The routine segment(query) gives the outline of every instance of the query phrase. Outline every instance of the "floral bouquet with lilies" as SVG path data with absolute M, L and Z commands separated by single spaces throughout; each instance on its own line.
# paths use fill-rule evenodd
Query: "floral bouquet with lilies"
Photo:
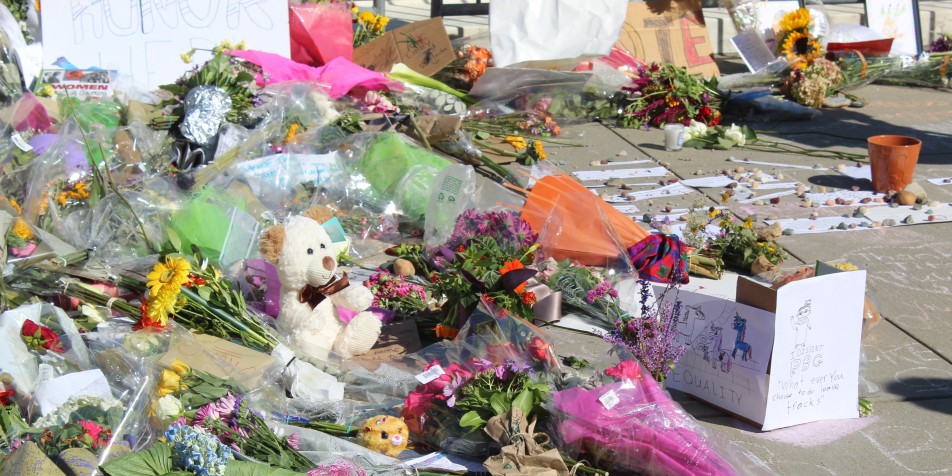
M 193 369 L 185 363 L 176 358 L 168 368 L 161 370 L 156 390 L 158 398 L 153 407 L 153 414 L 163 428 L 188 412 L 193 412 L 199 408 L 239 390 L 239 384 L 231 378 L 220 378 L 207 373 Z

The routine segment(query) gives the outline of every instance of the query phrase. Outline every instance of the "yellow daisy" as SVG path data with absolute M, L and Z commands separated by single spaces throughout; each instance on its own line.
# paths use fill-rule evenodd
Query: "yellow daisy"
M 373 12 L 365 11 L 359 13 L 358 18 L 358 22 L 366 26 L 369 26 L 374 24 L 376 16 Z
M 164 262 L 157 263 L 153 269 L 146 277 L 148 281 L 146 286 L 150 289 L 149 296 L 153 299 L 160 299 L 166 294 L 170 294 L 173 305 L 182 285 L 188 282 L 188 277 L 191 270 L 188 261 L 183 258 L 168 256 Z
M 810 11 L 806 8 L 800 8 L 784 15 L 779 23 L 779 28 L 781 32 L 790 32 L 808 28 L 811 21 Z
M 528 145 L 526 141 L 523 137 L 519 136 L 507 136 L 503 141 L 509 144 L 517 151 L 526 149 Z
M 384 31 L 390 20 L 390 18 L 382 15 L 378 15 L 375 20 L 372 29 L 376 33 Z
M 534 142 L 534 146 L 539 157 L 539 160 L 546 160 L 547 158 L 547 153 L 544 151 L 543 144 L 540 140 L 535 140 Z
M 12 228 L 12 232 L 18 237 L 24 240 L 30 240 L 34 238 L 34 234 L 32 230 L 26 222 L 21 218 L 17 218 L 13 227 Z
M 792 66 L 804 68 L 814 60 L 822 56 L 822 46 L 817 40 L 806 33 L 795 32 L 788 35 L 781 46 L 781 53 L 785 55 L 788 60 L 797 62 Z
M 157 327 L 163 328 L 167 326 L 170 316 L 174 314 L 178 303 L 179 297 L 178 293 L 168 291 L 164 291 L 154 296 L 150 292 L 150 298 L 147 303 L 146 314 L 150 321 L 158 325 Z

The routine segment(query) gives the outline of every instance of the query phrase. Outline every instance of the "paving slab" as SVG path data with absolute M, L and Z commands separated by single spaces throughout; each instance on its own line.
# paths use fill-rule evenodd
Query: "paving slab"
M 736 419 L 728 417 L 702 418 L 702 423 L 721 432 L 741 447 L 756 455 L 780 475 L 885 475 L 908 474 L 952 474 L 949 462 L 952 457 L 952 447 L 948 443 L 952 437 L 952 426 L 936 423 L 948 419 L 952 411 L 952 399 L 934 399 L 915 402 L 896 402 L 876 403 L 873 416 L 855 419 L 817 422 L 763 433 Z

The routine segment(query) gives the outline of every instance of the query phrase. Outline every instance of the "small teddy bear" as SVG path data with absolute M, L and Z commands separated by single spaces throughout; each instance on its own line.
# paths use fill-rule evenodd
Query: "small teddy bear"
M 396 457 L 408 446 L 408 427 L 402 418 L 385 415 L 380 415 L 368 419 L 358 432 L 357 439 L 358 443 L 371 450 L 392 457 Z
M 276 324 L 279 331 L 289 337 L 291 346 L 310 358 L 326 362 L 332 350 L 345 359 L 365 353 L 376 343 L 381 331 L 381 320 L 371 312 L 366 312 L 374 300 L 371 291 L 363 286 L 350 286 L 346 275 L 336 277 L 337 262 L 331 238 L 322 226 L 323 222 L 333 217 L 333 212 L 328 207 L 316 206 L 287 220 L 285 224 L 272 227 L 264 232 L 259 242 L 261 255 L 275 265 L 281 285 L 280 312 Z M 357 313 L 347 322 L 343 321 L 338 309 L 344 309 Z

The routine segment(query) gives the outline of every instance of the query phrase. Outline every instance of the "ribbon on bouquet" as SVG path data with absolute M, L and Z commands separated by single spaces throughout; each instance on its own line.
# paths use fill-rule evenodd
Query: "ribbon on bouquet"
M 540 321 L 546 324 L 551 324 L 559 321 L 561 318 L 562 291 L 553 291 L 548 285 L 540 283 L 532 277 L 526 283 L 526 290 L 535 294 L 537 299 L 536 303 L 532 306 L 533 316 L 535 321 Z

